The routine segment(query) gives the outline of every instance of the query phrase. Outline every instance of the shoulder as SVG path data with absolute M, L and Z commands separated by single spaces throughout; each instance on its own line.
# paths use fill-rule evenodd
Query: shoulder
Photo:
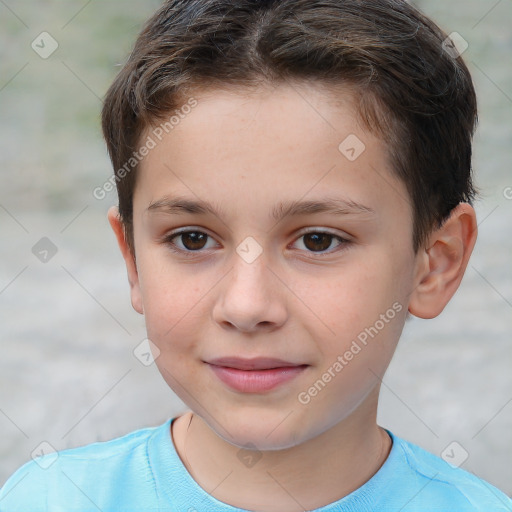
M 24 464 L 11 476 L 0 490 L 0 511 L 5 512 L 29 511 L 36 512 L 48 510 L 48 504 L 63 503 L 70 499 L 77 501 L 87 498 L 98 492 L 98 482 L 104 488 L 121 481 L 127 482 L 134 478 L 138 481 L 146 474 L 148 483 L 151 481 L 150 470 L 147 460 L 147 444 L 156 431 L 165 427 L 168 421 L 163 426 L 140 429 L 109 441 L 92 443 L 84 446 L 46 454 Z
M 414 479 L 418 494 L 412 497 L 408 510 L 424 510 L 425 503 L 432 504 L 434 510 L 485 511 L 512 511 L 512 500 L 500 490 L 473 474 L 451 464 L 414 444 L 392 435 L 394 443 L 406 462 L 406 472 Z M 452 451 L 447 452 L 447 456 L 457 457 L 455 452 L 458 446 L 454 446 Z

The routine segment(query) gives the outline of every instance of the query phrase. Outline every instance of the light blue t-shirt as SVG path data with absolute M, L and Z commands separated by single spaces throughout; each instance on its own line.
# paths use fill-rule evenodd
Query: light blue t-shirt
M 162 426 L 138 430 L 111 441 L 95 443 L 43 456 L 22 466 L 8 480 L 0 492 L 0 512 L 141 512 L 238 512 L 242 510 L 217 500 L 200 487 L 188 472 L 176 451 L 171 435 L 169 418 Z M 365 511 L 394 512 L 417 512 L 512 511 L 512 501 L 502 492 L 468 472 L 450 465 L 441 459 L 389 433 L 393 442 L 389 456 L 376 474 L 360 488 L 339 500 L 316 510 L 316 512 L 360 512 Z

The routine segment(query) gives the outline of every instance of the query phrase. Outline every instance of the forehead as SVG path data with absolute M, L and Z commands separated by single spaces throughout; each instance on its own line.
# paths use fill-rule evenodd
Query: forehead
M 279 202 L 287 202 L 324 196 L 337 196 L 370 207 L 398 206 L 397 199 L 402 201 L 402 214 L 410 214 L 405 187 L 392 173 L 386 143 L 366 130 L 359 124 L 354 98 L 349 91 L 335 95 L 319 85 L 302 83 L 263 87 L 256 89 L 225 89 L 196 91 L 192 96 L 195 106 L 177 112 L 173 124 L 164 122 L 146 129 L 141 141 L 153 140 L 154 146 L 140 164 L 134 199 L 135 207 L 144 208 L 166 196 L 178 195 L 182 197 L 210 199 L 235 218 L 242 209 L 265 213 Z

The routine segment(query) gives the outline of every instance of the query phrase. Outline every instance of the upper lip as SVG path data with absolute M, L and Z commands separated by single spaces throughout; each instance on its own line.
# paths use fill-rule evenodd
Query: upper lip
M 300 363 L 295 363 L 276 358 L 270 358 L 262 357 L 250 358 L 228 357 L 224 357 L 206 361 L 210 364 L 218 366 L 229 367 L 244 370 L 257 370 L 285 367 L 298 366 L 304 366 Z

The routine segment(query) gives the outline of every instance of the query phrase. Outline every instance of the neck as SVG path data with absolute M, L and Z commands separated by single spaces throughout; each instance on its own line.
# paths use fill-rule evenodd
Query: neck
M 323 507 L 346 496 L 367 482 L 380 468 L 388 456 L 391 446 L 391 440 L 386 432 L 376 424 L 376 407 L 367 407 L 352 413 L 349 417 L 320 435 L 301 444 L 287 449 L 261 452 L 242 450 L 219 437 L 201 417 L 190 412 L 175 420 L 173 428 L 176 449 L 188 471 L 197 483 L 207 492 L 218 500 L 236 507 L 265 512 L 310 510 Z

